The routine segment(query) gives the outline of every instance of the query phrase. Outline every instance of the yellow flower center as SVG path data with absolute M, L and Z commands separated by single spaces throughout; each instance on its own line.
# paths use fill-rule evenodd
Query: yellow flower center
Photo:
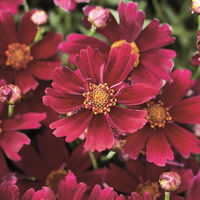
M 143 183 L 138 185 L 136 191 L 142 196 L 144 196 L 145 192 L 149 192 L 151 195 L 153 199 L 153 200 L 157 200 L 159 196 L 160 197 L 161 196 L 161 192 L 159 190 L 159 186 L 157 182 L 153 182 L 147 181 Z
M 136 54 L 136 59 L 133 65 L 134 69 L 135 68 L 137 67 L 139 63 L 139 59 L 140 55 L 139 50 L 135 42 L 131 42 L 128 44 L 130 44 L 132 49 L 131 53 L 134 54 Z M 122 45 L 128 41 L 125 40 L 121 40 L 114 42 L 111 46 L 111 48 L 115 47 L 119 47 L 118 48 L 122 46 Z
M 147 103 L 147 105 L 146 109 L 148 113 L 147 117 L 146 117 L 147 119 L 150 124 L 151 128 L 160 127 L 164 127 L 167 122 L 168 121 L 172 120 L 172 116 L 171 118 L 169 111 L 168 113 L 168 108 L 164 107 L 164 106 L 163 102 L 159 100 L 160 101 L 156 102 L 151 101 Z
M 7 55 L 6 65 L 11 67 L 17 70 L 24 69 L 26 68 L 28 63 L 32 60 L 33 60 L 33 57 L 31 55 L 30 47 L 24 44 L 17 43 L 13 43 L 13 44 L 8 45 L 8 49 L 5 51 L 6 57 Z
M 58 186 L 60 182 L 60 181 L 64 180 L 65 176 L 67 175 L 67 171 L 66 170 L 58 169 L 59 170 L 55 170 L 50 173 L 47 177 L 45 183 L 46 186 L 52 189 L 52 190 L 56 195 L 58 191 Z
M 84 106 L 86 109 L 90 109 L 92 110 L 94 114 L 102 114 L 100 113 L 107 114 L 109 111 L 110 113 L 110 107 L 116 105 L 117 100 L 114 96 L 114 90 L 108 87 L 107 83 L 100 84 L 98 85 L 92 84 L 90 83 L 89 87 L 89 91 L 84 93 L 83 95 L 85 98 L 84 102 Z

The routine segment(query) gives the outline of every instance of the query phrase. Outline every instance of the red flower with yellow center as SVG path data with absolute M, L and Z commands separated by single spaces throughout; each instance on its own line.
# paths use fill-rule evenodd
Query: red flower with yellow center
M 0 54 L 0 78 L 5 79 L 8 83 L 12 82 L 20 87 L 23 93 L 25 93 L 32 89 L 36 89 L 39 83 L 36 78 L 44 80 L 51 80 L 52 76 L 51 77 L 52 72 L 56 66 L 60 66 L 60 62 L 55 57 L 57 52 L 58 46 L 61 40 L 61 34 L 57 34 L 53 32 L 46 34 L 39 42 L 34 42 L 34 39 L 37 33 L 37 25 L 35 25 L 31 19 L 31 17 L 35 10 L 25 13 L 20 22 L 17 30 L 13 19 L 13 15 L 9 12 L 1 11 L 0 14 Z
M 129 133 L 134 132 L 138 129 L 143 127 L 146 122 L 145 116 L 147 112 L 145 111 L 130 109 L 128 107 L 144 103 L 152 98 L 159 91 L 145 84 L 128 85 L 123 82 L 131 70 L 136 58 L 136 54 L 132 54 L 132 50 L 129 44 L 125 43 L 120 49 L 116 47 L 111 49 L 108 60 L 106 63 L 102 60 L 101 55 L 97 49 L 93 50 L 90 46 L 85 50 L 81 50 L 80 54 L 77 58 L 77 64 L 78 70 L 74 72 L 71 71 L 67 68 L 57 68 L 53 76 L 53 89 L 49 88 L 46 91 L 47 96 L 45 96 L 43 100 L 45 104 L 49 106 L 61 114 L 65 114 L 69 112 L 74 113 L 70 116 L 59 120 L 51 124 L 49 128 L 56 129 L 53 133 L 58 137 L 66 136 L 66 142 L 72 142 L 86 131 L 86 140 L 85 147 L 88 149 L 101 151 L 112 147 L 114 143 L 114 138 L 111 127 L 117 129 L 123 132 Z M 119 105 L 125 105 L 123 107 Z
M 148 121 L 147 125 L 137 132 L 132 134 L 127 137 L 127 142 L 125 148 L 126 152 L 130 153 L 131 158 L 136 159 L 141 151 L 145 149 L 147 160 L 161 166 L 165 165 L 168 160 L 174 160 L 174 155 L 171 146 L 177 151 L 185 157 L 189 157 L 191 153 L 200 153 L 200 143 L 199 139 L 194 136 L 191 132 L 179 125 L 180 124 L 200 124 L 200 96 L 196 96 L 181 100 L 186 94 L 193 86 L 193 82 L 191 79 L 190 81 L 191 73 L 189 70 L 175 70 L 171 75 L 173 79 L 173 83 L 168 83 L 164 86 L 160 95 L 156 99 L 149 102 L 145 104 L 145 109 L 148 113 L 146 117 L 147 121 Z
M 161 87 L 163 79 L 170 82 L 172 79 L 169 74 L 173 67 L 173 63 L 172 59 L 174 58 L 176 54 L 173 50 L 163 49 L 163 47 L 170 44 L 174 42 L 174 38 L 170 35 L 172 31 L 170 26 L 166 24 L 160 26 L 160 22 L 156 19 L 154 19 L 143 29 L 142 29 L 145 18 L 145 12 L 138 10 L 138 4 L 130 1 L 126 3 L 122 1 L 118 5 L 119 25 L 111 13 L 109 15 L 109 20 L 105 17 L 100 17 L 107 19 L 106 26 L 97 27 L 96 31 L 102 35 L 106 38 L 108 42 L 106 42 L 97 38 L 79 34 L 73 33 L 68 35 L 65 42 L 61 43 L 60 47 L 63 52 L 69 54 L 71 62 L 75 62 L 75 56 L 79 53 L 81 49 L 85 48 L 89 45 L 94 48 L 98 48 L 102 54 L 105 60 L 108 58 L 109 52 L 114 46 L 120 48 L 123 44 L 127 42 L 131 45 L 132 49 L 132 53 L 136 55 L 136 59 L 132 66 L 130 77 L 133 83 L 146 83 L 154 86 Z M 86 16 L 84 21 L 87 26 L 91 26 L 89 15 L 97 7 L 93 6 L 87 6 L 83 9 Z

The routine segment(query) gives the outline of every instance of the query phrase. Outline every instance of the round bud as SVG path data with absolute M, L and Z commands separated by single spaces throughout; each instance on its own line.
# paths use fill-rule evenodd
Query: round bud
M 42 25 L 46 23 L 48 19 L 48 16 L 44 10 L 37 10 L 32 14 L 31 19 L 32 20 L 34 24 L 38 25 Z
M 165 191 L 168 192 L 173 192 L 178 189 L 181 184 L 181 179 L 180 175 L 177 172 L 171 171 L 167 172 L 164 172 L 160 175 L 159 180 L 160 187 Z
M 98 6 L 97 6 L 91 10 L 90 11 L 88 14 L 88 21 L 94 26 L 98 28 L 103 28 L 103 27 L 107 26 L 107 25 L 110 21 L 110 13 L 109 9 L 106 9 L 102 7 Z

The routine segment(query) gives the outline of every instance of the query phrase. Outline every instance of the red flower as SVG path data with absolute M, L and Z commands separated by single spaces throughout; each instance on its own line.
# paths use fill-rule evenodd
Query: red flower
M 46 91 L 47 96 L 43 98 L 44 103 L 52 108 L 61 114 L 65 114 L 69 112 L 74 112 L 72 116 L 58 120 L 50 125 L 50 128 L 56 129 L 53 133 L 58 137 L 66 136 L 66 141 L 71 142 L 78 138 L 82 133 L 86 132 L 86 139 L 85 148 L 93 150 L 103 151 L 107 148 L 111 148 L 114 143 L 114 138 L 110 127 L 112 127 L 124 132 L 134 132 L 138 129 L 143 127 L 146 122 L 145 118 L 146 114 L 146 111 L 137 110 L 125 108 L 116 104 L 122 104 L 126 106 L 138 105 L 151 99 L 158 91 L 158 90 L 147 85 L 141 84 L 129 86 L 123 83 L 124 80 L 130 71 L 135 57 L 131 53 L 131 48 L 129 44 L 125 44 L 119 49 L 114 47 L 111 51 L 107 63 L 103 62 L 97 49 L 94 50 L 89 47 L 85 50 L 81 50 L 80 54 L 77 58 L 78 71 L 74 72 L 66 68 L 57 68 L 53 76 L 53 89 L 49 88 Z
M 50 134 L 48 130 L 45 134 L 39 135 L 36 136 L 36 143 L 38 148 L 38 152 L 30 145 L 23 148 L 19 153 L 22 158 L 19 162 L 14 163 L 22 170 L 24 175 L 21 177 L 19 173 L 19 178 L 18 185 L 22 191 L 28 188 L 32 187 L 36 189 L 40 189 L 44 184 L 50 188 L 57 194 L 58 186 L 59 182 L 67 175 L 70 170 L 76 175 L 78 180 L 86 183 L 90 186 L 93 186 L 95 184 L 100 184 L 103 182 L 104 174 L 106 173 L 106 169 L 102 168 L 97 170 L 88 170 L 91 168 L 92 164 L 87 151 L 83 147 L 83 145 L 79 145 L 77 148 L 76 147 L 70 155 L 68 150 L 65 145 L 65 141 L 60 138 L 56 138 L 53 134 Z M 26 180 L 28 176 L 29 177 L 35 177 L 36 180 L 31 182 Z M 37 165 L 33 164 L 37 162 Z
M 166 164 L 167 160 L 173 160 L 174 157 L 172 149 L 170 145 L 172 145 L 175 149 L 177 151 L 185 157 L 189 157 L 191 153 L 200 153 L 200 142 L 191 132 L 176 123 L 189 124 L 195 124 L 200 123 L 200 96 L 197 96 L 181 100 L 192 87 L 193 82 L 190 78 L 192 73 L 188 70 L 175 70 L 171 75 L 174 81 L 170 84 L 168 83 L 163 87 L 162 92 L 156 99 L 146 104 L 146 110 L 148 111 L 148 115 L 147 119 L 149 123 L 142 129 L 135 133 L 128 136 L 127 141 L 125 148 L 126 152 L 130 153 L 131 158 L 136 159 L 141 150 L 145 148 L 146 152 L 147 160 L 156 164 L 162 166 Z
M 0 111 L 1 115 L 0 120 L 0 146 L 5 153 L 10 159 L 15 160 L 20 160 L 21 157 L 18 154 L 19 150 L 23 147 L 24 144 L 30 144 L 30 140 L 26 135 L 18 130 L 36 129 L 40 127 L 41 125 L 39 122 L 41 121 L 46 117 L 44 113 L 38 114 L 40 113 L 28 113 L 21 115 L 17 115 L 12 118 L 7 118 L 2 115 L 2 105 L 0 105 Z
M 136 60 L 132 65 L 133 71 L 131 72 L 132 80 L 135 84 L 137 82 L 150 84 L 155 87 L 156 86 L 161 86 L 161 80 L 164 79 L 167 81 L 171 81 L 172 80 L 169 74 L 174 65 L 172 60 L 175 56 L 175 52 L 171 50 L 163 49 L 161 48 L 174 42 L 174 39 L 171 35 L 171 28 L 169 25 L 165 24 L 161 26 L 158 20 L 154 19 L 147 27 L 142 30 L 143 25 L 145 17 L 144 12 L 137 10 L 137 3 L 129 2 L 126 4 L 122 0 L 118 7 L 118 12 L 120 21 L 119 25 L 111 14 L 110 23 L 106 26 L 101 28 L 97 28 L 97 32 L 101 34 L 108 39 L 109 43 L 107 43 L 94 37 L 91 37 L 79 34 L 71 34 L 67 36 L 67 41 L 62 43 L 61 43 L 60 47 L 62 51 L 70 55 L 70 61 L 75 61 L 75 55 L 79 53 L 80 49 L 86 48 L 88 44 L 92 47 L 99 48 L 104 57 L 107 58 L 109 51 L 113 47 L 121 47 L 122 43 L 129 42 L 132 48 L 132 53 L 136 53 Z M 88 17 L 92 7 L 94 6 L 88 6 L 84 11 Z
M 189 189 L 188 190 L 187 196 L 187 200 L 199 200 L 200 183 L 200 170 L 197 175 L 193 178 L 193 180 L 192 184 L 191 184 Z
M 78 3 L 85 2 L 87 3 L 91 0 L 54 0 L 54 3 L 59 6 L 63 9 L 68 12 L 72 11 L 76 8 L 76 4 Z
M 18 13 L 18 6 L 23 4 L 23 0 L 0 0 L 0 9 L 4 10 L 9 11 L 14 14 Z
M 31 20 L 31 15 L 35 12 L 34 11 L 27 12 L 23 17 L 20 22 L 18 29 L 16 29 L 12 14 L 11 13 L 2 11 L 0 13 L 0 64 L 2 65 L 0 71 L 0 78 L 4 78 L 9 84 L 13 82 L 21 88 L 23 93 L 25 93 L 31 89 L 35 89 L 38 85 L 36 78 L 46 80 L 50 80 L 52 71 L 55 67 L 60 65 L 60 61 L 56 60 L 54 55 L 56 54 L 58 46 L 61 40 L 61 34 L 57 34 L 52 32 L 44 36 L 43 39 L 36 43 L 34 43 L 34 39 L 36 35 L 37 31 L 37 26 Z

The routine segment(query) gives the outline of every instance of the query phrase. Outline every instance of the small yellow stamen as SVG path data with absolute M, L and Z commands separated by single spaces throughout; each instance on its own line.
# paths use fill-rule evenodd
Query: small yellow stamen
M 33 57 L 31 55 L 30 47 L 24 44 L 17 43 L 13 43 L 9 45 L 8 44 L 8 48 L 5 52 L 6 56 L 7 56 L 6 65 L 11 67 L 17 70 L 24 69 L 26 68 L 28 63 L 32 60 L 33 60 Z
M 147 103 L 147 105 L 146 109 L 148 113 L 148 114 L 146 118 L 150 124 L 151 128 L 160 127 L 164 127 L 167 122 L 167 121 L 171 121 L 172 119 L 168 110 L 169 109 L 165 107 L 162 101 L 158 100 L 160 101 L 156 102 L 151 101 Z
M 135 61 L 133 65 L 134 69 L 135 68 L 138 66 L 139 62 L 140 53 L 138 48 L 135 42 L 130 42 L 129 44 L 131 45 L 132 49 L 131 53 L 134 54 L 138 55 L 137 56 Z M 122 46 L 122 45 L 128 41 L 125 40 L 121 40 L 114 42 L 111 46 L 111 48 L 115 47 L 119 47 L 118 48 Z
M 98 114 L 107 114 L 109 111 L 110 113 L 110 107 L 116 105 L 117 100 L 114 96 L 114 90 L 108 87 L 107 83 L 100 84 L 98 85 L 92 84 L 90 83 L 88 92 L 83 93 L 83 95 L 85 98 L 84 103 L 83 103 L 85 108 L 87 109 L 91 109 L 95 115 Z

